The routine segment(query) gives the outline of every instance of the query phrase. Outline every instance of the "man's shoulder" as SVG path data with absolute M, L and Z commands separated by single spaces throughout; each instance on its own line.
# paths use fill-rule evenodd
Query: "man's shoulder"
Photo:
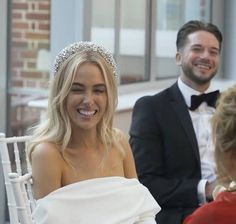
M 162 90 L 153 95 L 149 95 L 143 96 L 137 100 L 144 101 L 154 101 L 165 100 L 169 98 L 173 93 L 173 91 L 176 87 L 176 86 L 174 83 L 173 85 Z

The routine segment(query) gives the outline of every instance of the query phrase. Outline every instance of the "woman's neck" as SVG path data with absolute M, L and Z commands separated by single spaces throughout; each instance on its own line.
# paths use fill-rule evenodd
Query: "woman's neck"
M 98 138 L 97 133 L 96 131 L 92 131 L 88 130 L 90 131 L 76 132 L 72 132 L 72 135 L 71 140 L 69 146 L 69 147 L 73 148 L 77 148 L 90 149 L 97 148 L 100 144 L 100 142 Z

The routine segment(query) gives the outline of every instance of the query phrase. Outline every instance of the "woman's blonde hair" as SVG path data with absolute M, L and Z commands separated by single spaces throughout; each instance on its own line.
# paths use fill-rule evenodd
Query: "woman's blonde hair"
M 229 171 L 227 168 L 227 163 L 229 162 L 227 158 L 231 158 L 224 156 L 228 153 L 236 153 L 236 85 L 227 90 L 221 94 L 219 100 L 218 98 L 216 110 L 212 118 L 212 123 L 213 141 L 215 145 L 215 157 L 217 170 L 217 174 L 220 180 L 224 180 L 223 182 L 231 181 L 229 177 Z M 225 183 L 220 183 L 223 184 Z
M 117 85 L 113 67 L 109 64 L 107 59 L 95 49 L 87 49 L 87 51 L 74 52 L 60 64 L 60 66 L 55 73 L 53 79 L 50 84 L 48 104 L 47 119 L 33 129 L 33 136 L 31 141 L 27 148 L 29 158 L 31 158 L 31 154 L 37 144 L 44 142 L 48 142 L 55 143 L 60 149 L 63 152 L 68 145 L 71 139 L 71 134 L 72 132 L 70 120 L 66 108 L 66 99 L 68 95 L 78 68 L 85 63 L 91 63 L 96 65 L 101 71 L 105 82 L 108 98 L 107 103 L 107 107 L 103 116 L 97 127 L 98 137 L 107 149 L 113 145 L 120 149 L 119 143 L 118 132 L 113 127 L 113 118 L 117 103 L 118 98 L 117 93 Z

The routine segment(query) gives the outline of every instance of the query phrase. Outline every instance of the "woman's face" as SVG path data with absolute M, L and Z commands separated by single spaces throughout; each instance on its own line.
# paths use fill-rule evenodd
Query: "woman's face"
M 107 107 L 107 91 L 104 79 L 101 71 L 98 66 L 92 63 L 84 63 L 78 67 L 72 86 L 66 99 L 66 106 L 71 123 L 72 129 L 73 130 L 78 128 L 83 130 L 96 129 L 97 125 L 101 120 L 104 114 Z

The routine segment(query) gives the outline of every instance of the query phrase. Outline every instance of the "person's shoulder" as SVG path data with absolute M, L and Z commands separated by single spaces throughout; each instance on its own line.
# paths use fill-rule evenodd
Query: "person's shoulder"
M 115 137 L 117 142 L 121 148 L 123 153 L 122 153 L 124 158 L 126 158 L 131 152 L 132 151 L 128 140 L 128 134 L 127 134 L 121 130 L 116 128 L 114 130 L 115 134 L 114 138 Z
M 160 91 L 156 94 L 152 97 L 154 98 L 160 99 L 168 97 L 169 99 L 170 94 L 178 88 L 177 85 L 177 83 L 172 84 L 171 86 L 167 87 L 164 89 Z
M 117 142 L 126 150 L 128 148 L 129 144 L 128 139 L 128 135 L 123 132 L 122 130 L 115 128 L 113 129 L 114 133 L 114 136 Z
M 142 106 L 147 105 L 152 103 L 156 97 L 157 94 L 153 95 L 145 95 L 137 99 L 135 103 L 135 107 L 140 106 L 138 105 Z
M 173 87 L 173 85 L 171 86 L 166 88 L 160 91 L 153 95 L 146 95 L 139 98 L 136 102 L 136 104 L 145 104 L 156 103 L 158 101 L 162 101 L 163 99 L 166 100 L 166 99 L 169 95 L 170 89 L 174 88 Z
M 114 137 L 119 141 L 126 141 L 128 138 L 128 136 L 121 130 L 117 128 L 115 128 L 113 129 Z
M 46 160 L 50 159 L 50 158 L 54 160 L 54 159 L 62 157 L 59 149 L 56 145 L 56 144 L 48 142 L 42 142 L 35 146 L 35 147 L 32 153 L 32 160 L 39 159 L 43 160 L 46 159 Z

